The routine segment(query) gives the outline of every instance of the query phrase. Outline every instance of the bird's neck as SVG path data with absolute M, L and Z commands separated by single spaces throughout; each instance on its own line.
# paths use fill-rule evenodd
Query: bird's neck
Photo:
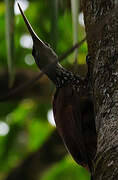
M 78 86 L 80 82 L 80 76 L 74 74 L 70 71 L 69 71 L 61 66 L 58 62 L 55 66 L 53 66 L 51 70 L 49 70 L 51 71 L 46 73 L 50 80 L 52 80 L 52 82 L 57 86 L 55 87 L 60 88 L 67 85 L 67 84 L 71 84 L 75 86 L 75 85 Z

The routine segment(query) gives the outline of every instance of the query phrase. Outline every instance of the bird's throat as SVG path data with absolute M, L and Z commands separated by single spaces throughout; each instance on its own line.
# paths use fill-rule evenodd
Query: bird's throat
M 58 62 L 57 64 L 56 64 L 50 68 L 51 69 L 47 72 L 46 73 L 50 80 L 55 84 L 57 88 L 60 88 L 66 86 L 68 84 L 79 86 L 80 80 L 80 76 L 78 75 L 76 75 L 70 71 L 69 71 L 61 66 Z

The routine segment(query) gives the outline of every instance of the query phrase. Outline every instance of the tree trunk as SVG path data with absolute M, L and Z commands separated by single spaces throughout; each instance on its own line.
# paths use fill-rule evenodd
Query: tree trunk
M 118 17 L 117 13 L 110 10 L 114 9 L 118 4 L 118 0 L 83 0 L 83 7 L 85 22 L 87 36 L 88 48 L 88 52 L 91 57 L 91 77 L 94 96 L 95 118 L 97 134 L 97 151 L 96 156 L 94 161 L 93 180 L 118 180 Z M 96 31 L 94 24 L 98 24 L 102 21 L 104 17 L 108 15 L 111 12 L 109 19 L 104 24 L 100 31 L 96 35 L 91 37 L 91 30 Z

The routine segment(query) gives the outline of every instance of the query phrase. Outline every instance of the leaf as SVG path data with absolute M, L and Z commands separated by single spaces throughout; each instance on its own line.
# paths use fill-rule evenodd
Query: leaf
M 58 30 L 58 26 L 57 28 L 58 24 L 58 0 L 51 0 L 50 4 L 51 8 L 51 30 L 50 35 L 51 33 L 51 39 L 53 48 L 56 48 L 57 42 Z
M 71 7 L 72 17 L 73 31 L 73 44 L 75 45 L 78 41 L 78 20 L 79 6 L 79 0 L 71 0 Z M 77 63 L 78 49 L 76 49 L 75 52 L 75 62 L 74 65 L 75 63 L 74 68 L 75 70 Z
M 8 65 L 9 81 L 9 87 L 11 88 L 13 85 L 14 79 L 13 60 L 14 62 L 14 0 L 5 0 L 6 6 L 6 37 L 7 53 L 7 61 Z

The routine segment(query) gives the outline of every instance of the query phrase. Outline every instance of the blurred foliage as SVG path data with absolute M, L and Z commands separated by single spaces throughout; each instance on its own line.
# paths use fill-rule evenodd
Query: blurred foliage
M 68 156 L 61 161 L 55 164 L 50 170 L 45 173 L 41 179 L 42 180 L 56 180 L 54 179 L 58 180 L 62 179 L 62 180 L 66 179 L 67 180 L 73 180 L 71 179 L 77 180 L 75 179 L 87 180 L 89 176 L 89 173 L 80 166 L 78 167 L 74 161 L 73 163 L 73 160 L 69 157 Z
M 39 87 L 45 88 L 43 91 L 42 98 L 36 98 L 30 97 L 22 99 L 7 101 L 3 103 L 0 103 L 0 122 L 3 122 L 7 125 L 8 133 L 1 134 L 5 129 L 0 123 L 0 179 L 1 180 L 5 180 L 10 172 L 15 168 L 24 162 L 24 160 L 32 154 L 39 150 L 45 143 L 55 129 L 52 125 L 48 122 L 47 117 L 48 110 L 52 108 L 51 103 L 51 98 L 53 90 L 53 87 L 45 78 L 40 80 Z M 70 2 L 67 0 L 51 0 L 51 3 L 47 0 L 34 1 L 30 1 L 26 10 L 25 13 L 39 37 L 43 40 L 51 44 L 59 56 L 70 47 L 71 47 L 73 43 L 72 34 L 72 20 L 70 6 Z M 66 157 L 62 157 L 62 160 L 53 162 L 53 164 L 46 169 L 42 170 L 42 176 L 38 179 L 45 180 L 55 180 L 53 179 L 62 180 L 73 180 L 86 180 L 90 178 L 88 172 L 79 166 L 73 161 L 69 155 Z M 15 21 L 14 38 L 15 42 L 14 47 L 14 66 L 16 73 L 19 69 L 25 73 L 27 72 L 25 71 L 31 69 L 31 76 L 33 76 L 33 72 L 39 71 L 36 66 L 30 59 L 31 63 L 26 63 L 26 56 L 31 53 L 31 49 L 22 47 L 20 43 L 21 38 L 24 34 L 28 34 L 27 29 L 20 14 L 15 15 Z M 5 25 L 5 11 L 6 7 L 4 1 L 0 1 L 0 72 L 6 72 L 7 66 L 7 50 L 6 46 Z M 79 50 L 78 61 L 79 65 L 85 64 L 85 58 L 87 51 L 87 46 L 85 42 Z M 66 58 L 62 64 L 66 67 L 72 67 L 74 59 L 74 55 L 72 54 Z M 79 23 L 79 35 L 78 40 L 80 41 L 85 35 L 84 28 Z M 45 156 L 48 155 L 48 148 Z M 25 5 L 25 1 L 22 0 L 22 4 L 23 2 Z M 36 94 L 40 95 L 40 91 Z M 35 176 L 34 179 L 32 178 L 31 180 L 35 180 Z M 3 85 L 1 83 L 1 88 Z

